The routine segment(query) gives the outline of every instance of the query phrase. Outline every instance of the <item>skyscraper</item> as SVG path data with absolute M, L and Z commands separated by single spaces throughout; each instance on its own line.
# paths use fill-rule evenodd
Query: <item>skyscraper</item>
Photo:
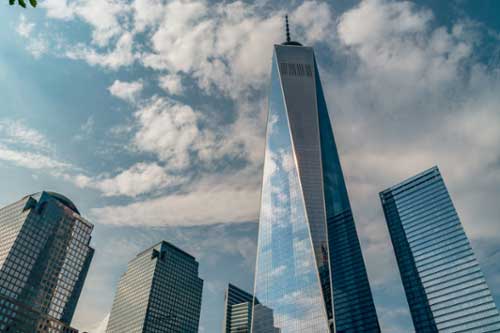
M 223 324 L 223 333 L 250 332 L 252 313 L 252 309 L 253 295 L 231 284 L 229 284 L 225 292 L 224 307 L 225 308 Z
M 329 332 L 335 324 L 337 332 L 379 332 L 379 326 L 345 185 L 328 112 L 326 106 L 313 49 L 291 41 L 287 33 L 287 42 L 274 46 L 267 127 L 265 156 L 259 225 L 258 247 L 254 294 L 261 304 L 273 311 L 274 325 L 284 333 L 295 332 Z M 258 318 L 254 315 L 254 328 Z
M 381 200 L 397 260 L 415 329 L 418 333 L 449 332 L 500 332 L 500 316 L 458 216 L 440 173 L 437 167 L 434 167 L 380 193 Z
M 201 306 L 203 280 L 198 277 L 198 263 L 194 257 L 167 242 L 163 241 L 138 254 L 129 264 L 127 270 L 120 280 L 112 308 L 106 333 L 153 333 L 160 332 L 197 333 L 198 329 Z
M 77 332 L 70 325 L 93 255 L 94 250 L 89 246 L 93 225 L 80 216 L 78 209 L 68 198 L 53 192 L 41 192 L 27 196 L 16 202 L 0 209 L 0 332 L 32 333 L 37 332 Z

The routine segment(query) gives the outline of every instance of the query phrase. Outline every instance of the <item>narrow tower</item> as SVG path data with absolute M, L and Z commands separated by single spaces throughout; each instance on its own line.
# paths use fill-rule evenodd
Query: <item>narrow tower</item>
M 359 242 L 354 223 L 319 75 L 313 49 L 291 40 L 286 16 L 286 42 L 274 46 L 266 139 L 266 144 L 259 225 L 258 247 L 254 294 L 262 306 L 273 312 L 273 324 L 281 333 L 296 332 L 333 332 L 336 325 L 336 332 L 376 332 L 380 331 Z M 260 320 L 254 308 L 253 333 Z

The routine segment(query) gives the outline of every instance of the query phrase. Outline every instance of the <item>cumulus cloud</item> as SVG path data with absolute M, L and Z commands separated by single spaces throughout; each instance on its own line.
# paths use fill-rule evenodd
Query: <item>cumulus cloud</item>
M 175 95 L 181 95 L 184 90 L 184 88 L 182 84 L 182 79 L 180 75 L 174 74 L 166 74 L 168 75 L 163 75 L 159 77 L 159 83 L 160 87 L 168 93 Z
M 262 53 L 262 46 L 280 42 L 283 38 L 283 10 L 263 10 L 259 4 L 252 4 L 239 1 L 228 4 L 210 4 L 202 0 L 194 0 L 186 1 L 176 0 L 165 2 L 158 0 L 135 0 L 130 3 L 123 0 L 84 0 L 73 2 L 48 0 L 43 5 L 49 17 L 64 20 L 79 18 L 92 28 L 92 45 L 80 44 L 68 48 L 63 54 L 72 59 L 85 60 L 90 64 L 116 70 L 123 66 L 128 66 L 137 60 L 146 67 L 168 72 L 164 80 L 160 80 L 161 86 L 174 94 L 178 93 L 179 81 L 173 81 L 180 72 L 193 78 L 200 88 L 206 91 L 216 89 L 228 96 L 236 97 L 250 89 L 260 88 L 269 72 L 269 60 L 271 56 L 271 49 Z M 309 44 L 331 38 L 328 31 L 333 29 L 333 17 L 329 5 L 315 1 L 308 1 L 297 7 L 290 13 L 294 20 L 298 39 Z M 136 36 L 145 32 L 146 41 L 137 48 L 132 47 Z
M 47 0 L 42 3 L 41 7 L 46 9 L 48 17 L 56 19 L 69 20 L 77 17 L 85 22 L 93 28 L 92 33 L 92 41 L 99 46 L 106 46 L 111 38 L 115 37 L 123 33 L 124 28 L 120 22 L 123 17 L 130 9 L 127 1 L 121 0 L 82 0 L 74 2 L 70 2 L 67 0 Z
M 143 89 L 143 83 L 140 81 L 126 82 L 118 80 L 115 80 L 112 85 L 108 89 L 112 95 L 129 102 L 134 102 L 139 95 Z
M 239 2 L 209 6 L 203 1 L 173 1 L 166 5 L 165 14 L 152 37 L 152 50 L 141 57 L 144 65 L 157 69 L 167 70 L 172 73 L 185 73 L 195 78 L 202 89 L 209 91 L 214 88 L 229 96 L 238 96 L 249 89 L 260 88 L 268 74 L 271 54 L 271 48 L 266 52 L 262 52 L 262 45 L 271 45 L 282 40 L 283 11 L 273 11 L 263 14 L 258 6 Z M 330 8 L 325 4 L 312 1 L 302 4 L 293 11 L 292 16 L 297 18 L 295 23 L 300 35 L 296 37 L 307 43 L 313 43 L 324 38 L 333 22 Z M 173 46 L 177 52 L 171 52 Z M 321 17 L 321 21 L 315 19 Z
M 160 98 L 153 98 L 153 100 L 135 113 L 135 117 L 139 125 L 139 129 L 135 135 L 134 142 L 137 148 L 143 151 L 155 153 L 160 159 L 166 162 L 169 168 L 182 168 L 187 166 L 190 161 L 190 150 L 198 139 L 201 134 L 198 124 L 199 114 L 194 111 L 190 106 L 179 103 L 172 100 Z
M 83 60 L 94 66 L 100 66 L 111 69 L 117 69 L 123 66 L 130 66 L 135 60 L 136 56 L 133 52 L 133 36 L 131 33 L 125 32 L 119 38 L 113 48 L 106 51 L 101 51 L 82 43 L 75 45 L 77 46 L 70 47 L 66 50 L 65 54 L 68 58 L 76 60 Z
M 47 12 L 47 16 L 51 18 L 59 19 L 68 20 L 73 18 L 75 9 L 75 5 L 68 3 L 68 0 L 46 0 L 40 4 L 40 7 L 45 8 Z
M 182 183 L 183 178 L 175 175 L 168 174 L 162 167 L 155 163 L 150 164 L 144 163 L 138 163 L 112 177 L 104 177 L 102 176 L 93 178 L 84 175 L 68 176 L 76 185 L 82 188 L 91 188 L 99 190 L 106 196 L 125 196 L 134 197 L 143 194 L 162 189 L 169 186 L 173 186 Z

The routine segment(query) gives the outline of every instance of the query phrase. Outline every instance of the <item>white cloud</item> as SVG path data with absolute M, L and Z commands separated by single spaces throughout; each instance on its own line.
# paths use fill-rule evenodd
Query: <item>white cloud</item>
M 359 6 L 343 14 L 339 21 L 338 31 L 341 38 L 348 45 L 369 45 L 373 43 L 378 43 L 395 37 L 398 38 L 403 34 L 425 32 L 428 28 L 428 24 L 434 15 L 429 11 L 417 11 L 414 4 L 407 1 L 395 2 L 397 1 L 373 0 L 366 0 L 361 2 Z M 401 60 L 398 57 L 394 60 Z
M 462 33 L 464 26 L 458 22 L 449 33 L 444 27 L 432 29 L 432 13 L 425 10 L 418 10 L 415 5 L 409 2 L 397 2 L 377 0 L 366 0 L 354 9 L 347 12 L 339 19 L 338 32 L 340 40 L 352 53 L 359 62 L 356 70 L 358 75 L 353 77 L 349 84 L 359 84 L 363 82 L 366 90 L 365 99 L 370 98 L 377 99 L 382 109 L 388 112 L 400 112 L 409 105 L 415 105 L 424 100 L 445 102 L 443 98 L 448 89 L 463 81 L 460 70 L 464 62 L 470 58 L 473 45 L 473 41 Z
M 16 29 L 17 33 L 26 40 L 26 49 L 31 53 L 33 57 L 38 58 L 49 51 L 49 41 L 42 34 L 34 32 L 35 28 L 35 23 L 30 22 L 26 19 L 25 15 L 21 15 L 18 25 Z
M 32 32 L 35 27 L 35 23 L 31 22 L 28 22 L 25 15 L 21 14 L 19 22 L 16 30 L 21 37 L 28 38 L 31 34 Z
M 46 136 L 35 129 L 28 127 L 23 121 L 19 120 L 4 119 L 0 121 L 0 160 L 22 167 L 34 170 L 42 170 L 47 171 L 52 174 L 58 174 L 63 171 L 73 168 L 71 164 L 60 160 L 54 157 L 55 153 L 52 143 L 50 144 Z
M 39 6 L 47 11 L 47 16 L 51 18 L 67 20 L 72 19 L 74 15 L 75 9 L 75 4 L 69 4 L 67 0 L 44 0 Z
M 112 177 L 98 177 L 92 178 L 84 175 L 68 176 L 76 185 L 82 188 L 91 188 L 99 190 L 106 196 L 124 196 L 135 197 L 139 195 L 162 189 L 169 186 L 178 185 L 184 181 L 183 177 L 168 174 L 162 167 L 155 163 L 151 164 L 143 163 L 137 163 L 128 169 L 123 171 Z
M 135 102 L 137 98 L 140 94 L 143 89 L 144 85 L 141 81 L 126 82 L 118 80 L 115 80 L 112 85 L 108 88 L 109 92 L 114 96 L 130 102 Z
M 100 46 L 106 46 L 111 38 L 121 35 L 126 28 L 120 22 L 122 16 L 127 14 L 130 9 L 127 1 L 121 0 L 85 0 L 77 3 L 75 7 L 75 13 L 78 15 L 90 25 L 94 28 L 92 36 L 93 38 L 93 42 Z
M 52 150 L 52 146 L 44 135 L 38 131 L 25 125 L 24 121 L 17 120 L 5 119 L 0 121 L 0 134 L 2 134 L 2 138 L 0 138 L 0 142 L 8 143 L 13 144 L 13 143 L 25 145 L 34 148 L 46 151 Z
M 178 226 L 192 226 L 222 223 L 233 223 L 254 221 L 258 212 L 258 201 L 259 191 L 256 187 L 245 188 L 232 187 L 218 184 L 211 184 L 198 186 L 185 193 L 178 193 L 121 206 L 109 206 L 101 208 L 96 208 L 91 211 L 94 220 L 100 223 L 118 225 Z
M 196 79 L 200 87 L 207 91 L 215 88 L 229 96 L 236 97 L 253 88 L 260 88 L 267 78 L 270 68 L 271 48 L 262 53 L 262 45 L 270 45 L 283 41 L 283 11 L 272 11 L 262 14 L 258 6 L 239 2 L 209 6 L 203 1 L 172 1 L 167 4 L 162 22 L 151 37 L 153 52 L 145 52 L 141 57 L 144 65 L 156 69 L 167 70 L 171 73 L 184 73 Z M 306 43 L 313 43 L 326 37 L 328 29 L 332 29 L 332 16 L 328 6 L 312 0 L 300 6 L 292 12 L 292 16 L 297 18 L 295 27 L 299 34 L 295 37 Z M 314 19 L 320 16 L 321 20 Z
M 135 117 L 139 125 L 139 129 L 134 138 L 134 143 L 139 150 L 149 152 L 155 153 L 159 158 L 167 163 L 167 167 L 175 169 L 184 168 L 190 163 L 190 152 L 201 134 L 198 124 L 199 115 L 190 106 L 181 104 L 172 100 L 160 98 L 152 98 L 154 99 L 135 113 Z
M 40 170 L 41 169 L 45 169 L 56 172 L 58 170 L 64 170 L 70 168 L 71 166 L 69 163 L 63 162 L 46 155 L 25 151 L 15 150 L 0 144 L 0 160 L 8 161 L 16 165 L 30 169 Z
M 155 26 L 160 23 L 161 18 L 164 14 L 165 9 L 161 0 L 135 0 L 132 4 L 135 30 L 138 32 L 142 32 L 149 27 Z
M 238 1 L 228 4 L 209 4 L 202 0 L 192 0 L 186 1 L 176 0 L 165 2 L 158 0 L 135 0 L 129 4 L 123 0 L 81 0 L 75 3 L 59 2 L 49 0 L 44 6 L 47 10 L 48 16 L 64 20 L 80 18 L 92 28 L 92 40 L 94 45 L 79 44 L 68 49 L 65 53 L 68 58 L 83 60 L 92 65 L 101 66 L 115 70 L 130 65 L 137 59 L 145 66 L 163 71 L 167 70 L 171 76 L 161 82 L 163 87 L 175 94 L 179 92 L 178 80 L 173 81 L 179 73 L 189 75 L 205 92 L 216 88 L 228 96 L 235 97 L 251 89 L 260 88 L 267 78 L 270 66 L 271 49 L 262 53 L 262 45 L 270 45 L 283 41 L 283 11 L 276 10 L 264 11 L 259 4 L 250 4 Z M 328 31 L 333 29 L 332 13 L 326 4 L 315 1 L 309 1 L 292 10 L 291 15 L 295 21 L 296 38 L 307 44 L 330 38 Z M 146 41 L 133 48 L 132 44 L 137 34 L 146 32 Z
M 31 38 L 30 39 L 27 46 L 27 50 L 31 53 L 34 58 L 38 58 L 47 53 L 49 49 L 49 44 L 48 40 L 43 37 L 39 36 Z
M 159 83 L 160 87 L 168 93 L 176 95 L 180 95 L 183 93 L 184 89 L 181 76 L 176 74 L 167 74 L 159 77 Z
M 136 56 L 133 52 L 133 36 L 131 33 L 125 32 L 119 38 L 114 48 L 106 52 L 99 51 L 82 43 L 68 49 L 65 54 L 68 58 L 76 60 L 83 60 L 94 66 L 100 66 L 111 69 L 117 69 L 123 66 L 130 66 L 135 60 Z
M 131 9 L 126 0 L 82 0 L 71 2 L 64 0 L 47 0 L 41 3 L 41 7 L 46 9 L 48 17 L 64 20 L 70 20 L 78 17 L 92 27 L 92 39 L 95 44 L 102 47 L 107 46 L 111 38 L 121 35 L 124 32 L 125 28 L 120 21 L 122 20 L 124 15 Z

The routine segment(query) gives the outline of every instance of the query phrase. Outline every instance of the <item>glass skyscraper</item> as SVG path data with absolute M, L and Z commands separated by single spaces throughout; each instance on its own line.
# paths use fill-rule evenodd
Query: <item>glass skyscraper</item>
M 129 264 L 127 270 L 120 280 L 112 308 L 106 333 L 157 333 L 161 332 L 184 333 L 197 333 L 201 307 L 203 280 L 198 277 L 198 263 L 194 257 L 169 243 L 163 241 L 138 254 Z
M 380 193 L 381 200 L 397 260 L 415 329 L 418 333 L 437 332 L 500 332 L 500 316 L 482 272 L 472 250 L 438 168 L 434 167 Z
M 225 308 L 222 333 L 249 333 L 251 325 L 253 295 L 231 284 L 229 284 L 225 292 L 224 307 Z
M 274 46 L 262 190 L 254 295 L 262 305 L 272 311 L 274 319 L 273 325 L 283 333 L 302 332 L 330 332 L 336 327 L 336 332 L 380 332 L 379 326 L 359 242 L 356 231 L 319 75 L 313 49 L 288 40 L 285 44 Z M 253 324 L 254 333 L 259 319 L 254 313 Z
M 60 194 L 52 192 L 40 192 L 23 198 L 16 202 L 0 209 L 0 332 L 33 333 L 45 332 L 58 333 L 78 332 L 70 324 L 93 256 L 94 250 L 89 246 L 93 225 L 80 216 L 78 209 L 69 199 Z

